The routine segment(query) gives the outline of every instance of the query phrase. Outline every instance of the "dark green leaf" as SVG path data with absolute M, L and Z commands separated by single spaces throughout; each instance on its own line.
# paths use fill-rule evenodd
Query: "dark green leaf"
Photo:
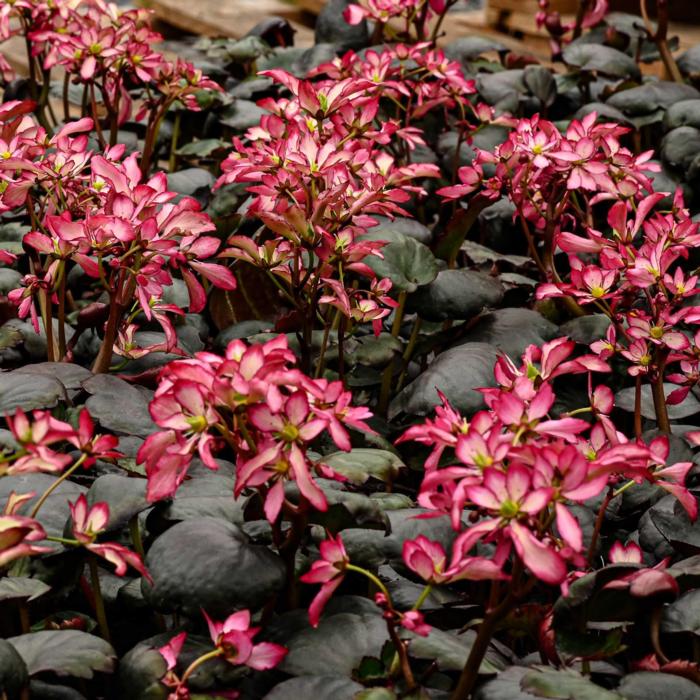
M 284 672 L 299 676 L 321 676 L 330 674 L 350 677 L 366 656 L 378 657 L 388 636 L 385 622 L 377 609 L 376 613 L 342 612 L 335 614 L 325 615 L 316 630 L 307 625 L 286 642 L 289 652 L 279 667 Z
M 607 690 L 595 684 L 589 679 L 570 669 L 562 669 L 543 668 L 528 670 L 524 675 L 521 682 L 521 686 L 524 690 L 537 697 L 554 698 L 561 700 L 624 700 L 623 696 L 615 692 Z
M 441 630 L 433 627 L 428 637 L 423 637 L 412 634 L 409 650 L 410 655 L 417 659 L 435 660 L 441 670 L 450 671 L 461 671 L 465 664 L 471 650 L 476 634 L 473 630 L 462 634 L 457 634 Z M 496 674 L 505 668 L 498 655 L 487 651 L 486 655 L 479 668 L 479 674 Z
M 482 344 L 486 343 L 506 354 L 514 360 L 518 359 L 530 344 L 541 345 L 545 342 L 561 335 L 557 326 L 546 319 L 536 311 L 524 308 L 502 308 L 483 315 L 470 329 L 467 344 L 474 343 Z
M 384 367 L 390 363 L 397 353 L 401 352 L 403 346 L 400 340 L 388 333 L 382 333 L 378 336 L 370 335 L 357 338 L 356 344 L 352 349 L 346 348 L 346 354 L 347 360 L 352 363 L 356 363 L 368 367 Z
M 494 386 L 493 369 L 498 354 L 495 347 L 486 343 L 469 342 L 440 354 L 429 366 L 427 370 L 405 388 L 391 403 L 389 413 L 390 419 L 400 413 L 423 416 L 432 413 L 435 405 L 441 403 L 437 391 L 441 390 L 456 409 L 468 414 L 474 413 L 483 407 L 483 397 L 475 388 Z
M 503 287 L 497 280 L 483 273 L 464 269 L 441 270 L 433 282 L 418 289 L 409 299 L 408 310 L 417 312 L 423 319 L 438 322 L 446 320 L 466 320 L 472 318 L 484 308 L 497 306 L 503 298 Z
M 393 453 L 385 450 L 366 448 L 356 448 L 346 452 L 336 452 L 323 458 L 323 462 L 353 483 L 364 484 L 370 477 L 383 481 L 393 481 L 398 474 L 399 470 L 405 466 L 400 457 Z
M 537 98 L 543 106 L 548 107 L 552 105 L 556 99 L 557 95 L 557 86 L 551 70 L 541 65 L 529 65 L 524 69 L 523 76 L 523 81 L 533 96 Z
M 21 599 L 29 602 L 43 595 L 47 592 L 51 590 L 51 587 L 39 579 L 34 578 L 6 576 L 0 580 L 0 601 Z
M 110 517 L 107 527 L 111 530 L 123 527 L 131 518 L 151 506 L 146 499 L 146 487 L 147 483 L 146 479 L 131 478 L 114 474 L 106 474 L 97 478 L 89 489 L 87 497 L 90 505 L 100 502 L 105 502 L 109 505 Z
M 213 616 L 224 616 L 241 607 L 256 609 L 282 588 L 285 576 L 285 568 L 280 558 L 265 547 L 250 544 L 245 534 L 236 525 L 218 518 L 205 517 L 195 520 L 187 520 L 176 524 L 155 540 L 147 554 L 146 565 L 153 578 L 152 586 L 144 578 L 142 582 L 145 598 L 158 610 L 198 613 L 201 606 Z
M 23 659 L 31 676 L 46 672 L 52 672 L 60 676 L 68 676 L 87 679 L 93 678 L 94 672 L 110 673 L 114 670 L 116 655 L 111 645 L 99 637 L 76 630 L 44 630 L 8 639 Z
M 12 644 L 8 640 L 0 639 L 0 690 L 8 700 L 21 700 L 27 696 L 22 693 L 29 683 L 29 674 L 25 663 L 20 655 Z
M 0 373 L 0 414 L 13 413 L 18 407 L 26 411 L 43 408 L 53 408 L 65 394 L 65 389 L 62 383 L 56 378 L 31 373 L 30 371 L 15 370 L 11 372 Z
M 346 677 L 322 676 L 303 676 L 287 680 L 274 687 L 264 698 L 264 700 L 288 700 L 292 698 L 305 698 L 309 700 L 354 700 L 362 689 L 361 685 Z
M 695 156 L 700 152 L 700 130 L 691 126 L 681 126 L 672 130 L 665 135 L 661 143 L 661 154 L 664 164 L 670 168 L 683 172 L 687 170 Z
M 662 672 L 648 672 L 640 671 L 628 675 L 623 678 L 617 690 L 627 700 L 667 700 L 671 698 L 675 700 L 700 700 L 700 687 L 687 678 Z
M 667 109 L 672 105 L 682 100 L 695 99 L 700 98 L 700 92 L 691 86 L 668 81 L 656 81 L 618 92 L 613 95 L 607 100 L 607 104 L 612 106 L 631 116 L 647 115 L 657 111 Z
M 230 147 L 229 143 L 220 139 L 216 139 L 212 138 L 193 141 L 183 146 L 177 150 L 177 155 L 185 157 L 207 157 L 219 150 Z
M 688 126 L 700 128 L 700 99 L 692 99 L 690 100 L 683 100 L 671 105 L 666 112 L 664 119 L 664 127 L 669 130 L 682 126 Z
M 666 406 L 670 420 L 676 420 L 695 415 L 700 412 L 700 401 L 690 392 L 682 403 Z M 634 413 L 635 408 L 635 387 L 629 387 L 619 391 L 615 396 L 615 402 L 616 406 L 630 413 Z M 655 420 L 656 416 L 650 384 L 645 383 L 642 388 L 641 397 L 641 412 L 643 417 Z M 678 386 L 668 383 L 664 383 L 664 392 L 667 397 Z
M 86 402 L 86 406 L 95 420 L 100 423 L 103 427 L 116 432 L 131 435 L 145 436 L 153 432 L 154 426 L 148 410 L 148 398 L 143 392 L 118 377 L 104 374 L 94 376 L 83 383 L 84 389 L 91 395 Z
M 596 44 L 577 43 L 565 47 L 563 53 L 564 63 L 581 71 L 599 73 L 610 77 L 638 79 L 640 75 L 639 68 L 633 58 L 622 52 L 607 46 Z
M 435 258 L 428 247 L 413 238 L 397 232 L 387 230 L 378 232 L 372 230 L 362 238 L 376 241 L 389 241 L 381 250 L 383 257 L 369 256 L 364 261 L 380 278 L 387 277 L 392 281 L 393 288 L 399 291 L 413 292 L 421 285 L 427 284 L 434 280 L 438 272 L 438 266 Z

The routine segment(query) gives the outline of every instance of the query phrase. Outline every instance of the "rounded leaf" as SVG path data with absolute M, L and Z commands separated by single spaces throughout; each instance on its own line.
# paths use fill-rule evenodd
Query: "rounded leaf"
M 131 478 L 115 474 L 106 474 L 95 479 L 88 492 L 87 498 L 90 505 L 100 502 L 106 502 L 109 507 L 110 515 L 107 529 L 112 530 L 126 525 L 131 518 L 151 506 L 146 499 L 147 479 Z
M 498 305 L 503 298 L 504 289 L 498 280 L 481 272 L 463 269 L 450 269 L 439 272 L 434 281 L 418 289 L 409 299 L 408 310 L 417 312 L 423 319 L 438 322 L 446 320 L 466 320 L 472 318 L 484 308 Z
M 49 408 L 56 406 L 59 400 L 65 396 L 65 389 L 62 383 L 56 378 L 33 373 L 29 371 L 14 370 L 10 372 L 0 373 L 0 414 L 13 413 L 18 408 L 22 408 L 25 412 L 36 409 Z
M 264 696 L 264 700 L 289 700 L 289 698 L 307 698 L 315 700 L 353 700 L 358 692 L 363 691 L 363 686 L 347 678 L 331 676 L 303 676 L 284 681 L 273 688 L 268 694 Z
M 376 241 L 389 241 L 381 250 L 382 258 L 373 255 L 365 257 L 364 261 L 375 273 L 380 278 L 389 278 L 397 291 L 413 292 L 421 285 L 428 284 L 434 280 L 438 273 L 438 265 L 434 256 L 428 247 L 414 238 L 396 231 L 378 231 L 372 230 L 361 238 Z
M 612 95 L 606 102 L 626 114 L 633 116 L 648 115 L 658 110 L 664 110 L 681 100 L 696 99 L 700 98 L 700 92 L 688 84 L 681 84 L 669 81 L 656 81 L 618 92 Z
M 401 468 L 406 466 L 399 456 L 387 450 L 367 448 L 356 448 L 347 452 L 339 451 L 324 457 L 323 462 L 353 483 L 362 484 L 372 478 L 382 481 L 389 482 L 393 481 Z
M 475 388 L 493 386 L 494 382 L 493 370 L 498 354 L 495 347 L 486 343 L 468 342 L 440 354 L 421 375 L 403 389 L 390 405 L 389 415 L 390 419 L 401 413 L 423 416 L 432 413 L 435 406 L 441 403 L 437 391 L 441 390 L 456 409 L 468 414 L 476 412 L 484 406 L 483 397 Z
M 23 696 L 23 691 L 27 686 L 29 682 L 29 675 L 27 667 L 22 657 L 11 643 L 8 640 L 0 639 L 0 689 L 7 700 L 21 700 Z
M 620 694 L 625 698 L 637 700 L 666 700 L 671 697 L 675 700 L 700 700 L 700 687 L 687 678 L 662 672 L 648 672 L 640 671 L 628 675 L 623 678 L 617 689 Z
M 183 611 L 195 614 L 203 607 L 213 617 L 227 615 L 239 608 L 257 609 L 282 588 L 285 578 L 285 568 L 281 559 L 266 547 L 250 544 L 247 537 L 236 525 L 219 518 L 206 517 L 196 520 L 186 520 L 175 525 L 157 538 L 149 550 L 146 559 L 146 565 L 153 578 L 152 586 L 144 579 L 142 583 L 145 598 L 157 609 L 164 611 Z
M 638 79 L 640 76 L 640 71 L 634 59 L 623 52 L 605 45 L 589 43 L 574 43 L 565 47 L 563 51 L 563 59 L 566 64 L 581 71 L 599 73 L 608 77 Z
M 69 676 L 86 679 L 92 678 L 95 672 L 110 673 L 114 670 L 116 655 L 111 645 L 100 637 L 77 630 L 43 630 L 8 639 L 24 661 L 31 676 L 46 672 L 52 672 L 60 676 Z

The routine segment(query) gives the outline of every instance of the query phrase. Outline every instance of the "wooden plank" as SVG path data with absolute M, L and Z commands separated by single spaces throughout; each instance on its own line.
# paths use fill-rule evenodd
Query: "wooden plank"
M 485 9 L 503 12 L 517 12 L 523 14 L 529 14 L 533 16 L 539 11 L 539 6 L 537 0 L 486 0 L 485 5 Z M 578 0 L 550 0 L 549 11 L 556 11 L 562 14 L 573 14 L 577 11 L 578 5 Z
M 0 47 L 0 51 L 13 69 L 18 75 L 23 77 L 28 76 L 29 72 L 28 65 L 28 61 L 25 42 L 22 37 L 15 35 L 4 41 Z
M 320 13 L 326 4 L 326 0 L 295 0 L 295 5 L 301 9 L 312 14 L 316 15 L 320 14 Z
M 258 23 L 272 16 L 279 16 L 289 20 L 295 30 L 295 46 L 313 46 L 313 31 L 301 23 L 301 13 L 298 7 L 281 0 L 194 0 L 145 0 L 142 4 L 152 10 L 157 19 L 184 31 L 203 36 L 241 38 Z

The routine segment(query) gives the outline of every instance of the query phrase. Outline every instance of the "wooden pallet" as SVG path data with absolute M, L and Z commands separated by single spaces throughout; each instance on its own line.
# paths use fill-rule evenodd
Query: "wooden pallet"
M 152 10 L 157 20 L 187 32 L 203 36 L 240 38 L 260 22 L 273 16 L 279 16 L 287 19 L 295 30 L 295 45 L 305 47 L 312 46 L 314 42 L 312 29 L 304 24 L 303 13 L 298 6 L 282 0 L 140 0 L 142 5 Z
M 539 8 L 537 0 L 485 0 L 484 10 L 454 11 L 449 14 L 448 19 L 444 24 L 445 37 L 443 43 L 462 36 L 475 33 L 486 35 L 499 40 L 516 53 L 531 53 L 542 60 L 550 56 L 550 40 L 547 32 L 536 25 L 536 14 Z M 700 42 L 700 26 L 677 21 L 670 24 L 669 31 L 670 36 L 679 36 L 681 51 Z M 579 0 L 550 0 L 550 9 L 561 13 L 563 23 L 574 19 Z M 294 0 L 296 6 L 305 11 L 317 15 L 326 4 L 326 0 Z M 638 0 L 612 0 L 611 5 L 613 9 L 620 11 L 631 11 L 630 3 L 638 5 Z M 671 7 L 676 7 L 677 13 L 681 11 L 673 2 Z M 690 7 L 685 3 L 684 8 Z
M 495 25 L 500 17 L 503 13 L 514 13 L 534 17 L 539 10 L 538 0 L 485 0 L 484 7 L 484 11 L 489 22 Z M 579 4 L 578 0 L 550 0 L 549 7 L 549 11 L 558 11 L 561 15 L 570 14 L 575 14 Z

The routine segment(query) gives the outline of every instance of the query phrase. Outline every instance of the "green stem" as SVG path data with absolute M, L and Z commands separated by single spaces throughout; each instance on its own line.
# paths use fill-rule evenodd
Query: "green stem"
M 79 546 L 81 544 L 78 540 L 66 538 L 55 536 L 47 536 L 45 539 L 48 541 L 59 543 L 65 545 L 75 546 Z
M 488 612 L 480 625 L 475 639 L 457 685 L 451 696 L 451 700 L 466 700 L 470 698 L 478 677 L 480 666 L 485 656 L 494 633 L 498 624 L 515 606 L 520 596 L 515 591 L 518 582 L 513 582 L 509 593 L 497 607 Z M 516 566 L 520 563 L 516 561 Z
M 279 549 L 280 556 L 285 564 L 287 574 L 285 596 L 288 609 L 295 609 L 299 607 L 299 598 L 298 581 L 295 573 L 296 555 L 303 538 L 308 521 L 307 510 L 308 506 L 306 500 L 301 498 L 298 511 L 290 516 L 291 524 L 286 537 Z
M 633 486 L 638 483 L 634 480 L 630 480 L 621 487 L 617 489 L 613 492 L 613 498 L 615 498 L 623 493 Z
M 641 374 L 636 377 L 635 392 L 634 426 L 635 437 L 639 440 L 642 436 L 642 426 L 641 403 L 642 381 Z
M 407 652 L 405 643 L 399 637 L 393 620 L 389 619 L 387 622 L 387 628 L 392 642 L 395 648 L 402 674 L 406 683 L 407 691 L 412 691 L 417 686 L 414 678 Z
M 195 659 L 185 671 L 180 682 L 180 687 L 184 685 L 188 679 L 197 668 L 207 661 L 219 657 L 224 653 L 222 649 L 217 648 Z
M 75 463 L 50 485 L 42 495 L 34 507 L 30 515 L 31 518 L 35 518 L 43 505 L 53 491 L 82 465 L 86 458 L 86 454 L 82 454 Z
M 666 361 L 666 356 L 662 351 L 657 351 L 657 359 L 655 376 L 651 385 L 655 411 L 656 415 L 658 428 L 663 432 L 670 434 L 671 430 L 663 384 L 664 374 L 664 369 Z
M 331 327 L 331 323 L 327 322 L 324 329 L 324 333 L 317 363 L 317 369 L 316 367 L 315 377 L 318 378 L 322 375 L 325 365 L 325 356 L 328 344 Z
M 421 318 L 417 316 L 414 323 L 408 343 L 402 356 L 402 368 L 396 386 L 396 392 L 400 391 L 404 383 L 408 367 L 417 343 L 419 336 L 422 322 Z
M 129 528 L 132 541 L 136 552 L 140 555 L 142 559 L 145 558 L 145 552 L 138 519 L 138 513 L 129 520 Z
M 177 165 L 177 156 L 176 152 L 180 135 L 181 127 L 182 112 L 178 110 L 175 115 L 170 147 L 169 164 L 169 172 L 174 172 Z
M 119 322 L 122 312 L 122 308 L 116 299 L 117 291 L 111 297 L 109 316 L 105 328 L 105 335 L 99 351 L 92 368 L 92 373 L 97 374 L 107 372 L 110 366 L 113 353 L 113 347 L 117 334 Z
M 61 361 L 64 359 L 66 352 L 65 315 L 66 289 L 65 260 L 62 264 L 62 272 L 58 290 L 58 355 L 57 360 Z
M 346 564 L 346 570 L 358 573 L 366 577 L 386 596 L 388 601 L 391 601 L 390 593 L 384 584 L 376 575 L 365 569 L 352 564 Z
M 23 634 L 27 634 L 31 632 L 31 621 L 29 613 L 28 605 L 26 599 L 20 599 L 18 602 L 18 610 L 20 623 L 20 627 Z
M 590 568 L 595 553 L 597 544 L 605 517 L 606 510 L 610 502 L 617 494 L 613 491 L 612 487 L 609 487 L 605 497 L 602 502 L 598 511 L 590 543 L 587 554 L 587 563 Z
M 383 373 L 378 406 L 378 410 L 381 415 L 386 415 L 390 398 L 392 383 L 394 372 L 394 361 L 393 356 Z M 391 330 L 391 334 L 394 338 L 398 338 L 405 313 L 405 309 L 407 298 L 407 293 L 403 291 L 399 293 L 398 306 L 395 310 L 394 317 Z
M 52 362 L 55 360 L 56 352 L 55 342 L 53 334 L 52 311 L 51 295 L 49 290 L 45 290 L 39 293 L 39 302 L 42 319 L 47 341 L 47 361 Z
M 103 597 L 99 580 L 99 574 L 96 557 L 91 555 L 89 557 L 89 566 L 91 578 L 91 583 L 94 597 L 95 611 L 101 636 L 106 641 L 111 643 L 111 637 L 106 615 Z
M 64 122 L 67 124 L 70 120 L 70 108 L 69 95 L 70 73 L 66 72 L 64 76 L 63 86 L 62 93 L 62 98 L 64 117 Z
M 427 584 L 423 590 L 414 604 L 412 610 L 416 611 L 419 610 L 431 592 L 432 590 L 432 584 Z

